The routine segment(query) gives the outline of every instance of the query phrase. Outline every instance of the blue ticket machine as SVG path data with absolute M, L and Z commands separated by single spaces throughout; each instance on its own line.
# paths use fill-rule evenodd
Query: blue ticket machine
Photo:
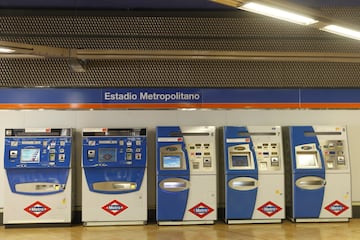
M 345 126 L 293 126 L 284 128 L 286 146 L 287 168 L 287 195 L 288 218 L 295 222 L 317 222 L 340 221 L 347 221 L 352 217 L 351 194 L 351 182 L 350 165 L 348 149 L 347 132 Z
M 217 217 L 217 186 L 216 163 L 215 138 L 215 127 L 210 126 L 186 127 L 172 126 L 174 127 L 157 127 L 156 132 L 157 185 L 156 217 L 159 225 L 209 224 L 213 224 Z
M 83 169 L 82 188 L 82 220 L 85 226 L 110 225 L 134 225 L 145 224 L 147 221 L 147 137 L 145 128 L 88 128 L 83 130 L 82 135 L 82 165 Z
M 226 126 L 223 130 L 224 155 L 225 173 L 225 221 L 229 224 L 252 223 L 272 223 L 281 222 L 285 217 L 285 195 L 284 170 L 282 144 L 282 134 L 280 126 Z
M 56 223 L 70 224 L 72 213 L 72 170 L 71 166 L 72 154 L 72 129 L 66 128 L 44 128 L 26 129 L 5 129 L 5 142 L 4 165 L 8 182 L 4 195 L 4 225 L 19 224 L 39 224 L 37 223 L 50 224 Z

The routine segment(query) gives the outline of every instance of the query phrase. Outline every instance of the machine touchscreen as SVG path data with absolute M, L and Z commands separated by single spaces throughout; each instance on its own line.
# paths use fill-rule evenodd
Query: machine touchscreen
M 99 162 L 116 162 L 116 148 L 99 148 Z
M 319 166 L 317 154 L 316 152 L 311 152 L 313 153 L 297 153 L 297 168 L 305 169 L 318 168 L 319 168 Z
M 180 169 L 182 168 L 181 163 L 181 156 L 177 155 L 166 155 L 168 156 L 163 156 L 162 163 L 163 170 L 164 169 Z
M 21 153 L 20 160 L 21 163 L 39 163 L 40 161 L 40 149 L 21 149 Z
M 232 166 L 235 167 L 249 167 L 249 156 L 247 155 L 233 155 L 231 159 L 232 159 Z

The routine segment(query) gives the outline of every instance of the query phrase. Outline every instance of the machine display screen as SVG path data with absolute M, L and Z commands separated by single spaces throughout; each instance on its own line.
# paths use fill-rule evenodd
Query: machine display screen
M 181 156 L 179 155 L 167 155 L 169 156 L 164 156 L 162 160 L 162 167 L 165 169 L 181 169 Z
M 20 160 L 21 163 L 39 163 L 40 161 L 40 149 L 21 149 L 21 153 Z
M 247 155 L 232 155 L 231 162 L 232 160 L 232 167 L 249 167 L 249 156 Z
M 318 162 L 317 153 L 297 153 L 297 168 L 318 168 L 319 166 Z
M 99 148 L 99 155 L 98 162 L 116 162 L 116 148 Z

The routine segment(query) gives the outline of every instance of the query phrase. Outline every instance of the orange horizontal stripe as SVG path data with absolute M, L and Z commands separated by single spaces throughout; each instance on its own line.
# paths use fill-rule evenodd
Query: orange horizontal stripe
M 116 103 L 112 104 L 98 103 L 71 103 L 59 104 L 55 103 L 53 104 L 49 103 L 45 104 L 34 104 L 31 103 L 27 104 L 0 104 L 0 109 L 60 109 L 64 110 L 69 109 L 166 109 L 189 108 L 193 108 L 224 109 L 245 109 L 249 108 L 266 109 L 290 109 L 307 108 L 322 109 L 326 108 L 335 109 L 360 109 L 360 103 L 188 103 L 178 103 L 172 104 L 166 103 L 162 104 L 156 103 L 152 104 L 148 103 L 139 103 L 141 104 L 134 103 L 124 104 Z
M 135 104 L 137 103 L 129 104 L 115 104 L 89 103 L 83 104 L 85 103 L 78 103 L 74 104 L 0 104 L 0 109 L 158 109 L 187 108 L 201 108 L 201 104 Z
M 273 108 L 299 108 L 299 103 L 206 103 L 202 104 L 203 109 L 204 108 L 223 108 L 227 109 L 248 108 L 266 108 L 264 109 Z
M 300 106 L 302 108 L 311 108 L 322 109 L 326 108 L 337 109 L 359 109 L 360 107 L 360 103 L 301 103 Z

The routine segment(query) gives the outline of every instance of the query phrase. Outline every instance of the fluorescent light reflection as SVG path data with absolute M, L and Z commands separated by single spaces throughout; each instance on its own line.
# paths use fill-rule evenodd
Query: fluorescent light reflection
M 360 32 L 347 28 L 336 25 L 329 25 L 327 26 L 321 29 L 321 30 L 335 34 L 350 38 L 358 40 L 360 40 Z
M 252 2 L 250 2 L 240 6 L 239 9 L 241 9 L 252 12 L 279 19 L 294 23 L 296 23 L 302 25 L 310 25 L 318 22 L 318 21 L 312 18 L 301 15 L 283 10 L 273 7 L 267 6 L 265 5 Z
M 13 53 L 16 51 L 14 50 L 9 48 L 1 47 L 0 48 L 0 53 Z

